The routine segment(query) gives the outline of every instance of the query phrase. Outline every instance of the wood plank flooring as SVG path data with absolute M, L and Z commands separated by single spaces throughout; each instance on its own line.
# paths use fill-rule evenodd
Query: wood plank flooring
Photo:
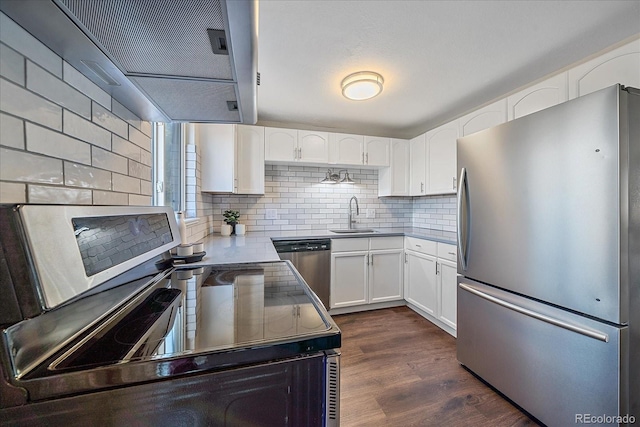
M 407 307 L 398 307 L 387 309 L 332 316 L 342 330 L 341 367 L 341 426 L 452 426 L 538 426 L 534 421 L 462 367 L 456 360 L 455 339 Z

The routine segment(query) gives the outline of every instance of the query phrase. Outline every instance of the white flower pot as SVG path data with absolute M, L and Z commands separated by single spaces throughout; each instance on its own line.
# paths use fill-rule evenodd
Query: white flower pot
M 233 228 L 231 225 L 227 224 L 223 224 L 222 226 L 221 224 L 221 235 L 226 236 L 230 236 L 232 232 Z

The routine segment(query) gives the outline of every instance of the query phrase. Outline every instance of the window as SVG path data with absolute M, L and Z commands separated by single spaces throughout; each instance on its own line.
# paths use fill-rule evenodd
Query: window
M 176 212 L 185 210 L 185 125 L 180 123 L 165 123 L 155 122 L 153 136 L 153 155 L 154 159 L 153 180 L 155 184 L 155 190 L 153 200 L 154 206 L 168 206 L 173 208 Z

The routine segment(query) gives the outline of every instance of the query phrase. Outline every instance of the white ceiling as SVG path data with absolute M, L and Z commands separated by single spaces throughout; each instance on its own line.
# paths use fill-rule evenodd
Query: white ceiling
M 622 1 L 433 1 L 259 0 L 259 68 L 262 83 L 258 88 L 258 124 L 406 138 L 413 137 L 578 61 L 640 33 L 640 0 Z M 342 97 L 340 83 L 347 74 L 365 70 L 376 71 L 384 76 L 384 91 L 377 97 L 367 101 L 350 101 Z

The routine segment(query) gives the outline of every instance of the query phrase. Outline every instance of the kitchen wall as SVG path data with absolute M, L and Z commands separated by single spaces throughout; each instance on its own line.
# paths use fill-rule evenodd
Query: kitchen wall
M 48 48 L 17 25 L 4 14 L 0 14 L 0 203 L 35 203 L 141 205 L 150 205 L 152 192 L 151 177 L 151 125 L 137 117 Z
M 360 210 L 358 221 L 358 227 L 387 227 L 414 226 L 451 231 L 455 230 L 455 197 L 434 197 L 424 198 L 396 197 L 378 198 L 378 171 L 370 169 L 349 169 L 349 174 L 356 184 L 323 184 L 319 182 L 325 177 L 326 168 L 294 165 L 267 165 L 265 169 L 265 196 L 229 195 L 204 195 L 203 202 L 212 208 L 214 230 L 218 233 L 222 222 L 222 213 L 229 208 L 240 211 L 241 217 L 240 222 L 246 224 L 249 231 L 322 230 L 347 227 L 347 220 L 349 199 L 354 195 L 358 198 Z M 267 209 L 276 209 L 278 219 L 266 219 Z M 366 217 L 367 210 L 375 210 L 375 218 Z

